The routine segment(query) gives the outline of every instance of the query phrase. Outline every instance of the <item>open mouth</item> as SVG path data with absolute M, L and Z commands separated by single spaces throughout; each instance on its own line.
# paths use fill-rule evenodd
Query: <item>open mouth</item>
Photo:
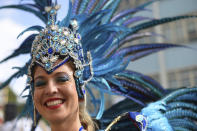
M 65 101 L 64 99 L 56 98 L 52 98 L 54 99 L 49 99 L 46 101 L 44 105 L 48 108 L 51 109 L 56 109 L 60 107 Z

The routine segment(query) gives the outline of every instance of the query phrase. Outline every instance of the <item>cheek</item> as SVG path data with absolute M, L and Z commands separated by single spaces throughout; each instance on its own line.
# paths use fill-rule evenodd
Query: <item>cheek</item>
M 78 95 L 76 90 L 75 83 L 72 82 L 70 83 L 66 86 L 65 85 L 62 89 L 62 92 L 65 98 L 69 100 L 72 100 L 74 102 L 78 101 Z
M 42 100 L 42 95 L 43 97 L 42 92 L 42 91 L 35 90 L 34 93 L 34 103 L 37 108 L 41 102 L 40 100 Z

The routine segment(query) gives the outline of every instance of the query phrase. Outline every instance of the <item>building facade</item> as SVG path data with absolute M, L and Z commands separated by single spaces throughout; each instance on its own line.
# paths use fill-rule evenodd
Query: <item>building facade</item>
M 174 88 L 186 86 L 192 86 L 197 85 L 197 18 L 192 18 L 190 19 L 182 20 L 165 24 L 155 28 L 151 29 L 146 31 L 159 33 L 160 36 L 154 37 L 147 37 L 138 41 L 133 42 L 128 44 L 149 43 L 159 42 L 164 43 L 171 43 L 178 44 L 186 46 L 193 48 L 191 49 L 183 47 L 179 48 L 175 48 L 164 51 L 162 51 L 162 54 L 159 53 L 151 55 L 134 62 L 131 62 L 128 68 L 135 71 L 138 71 L 144 74 L 151 76 L 162 84 L 166 88 Z M 152 15 L 149 11 L 138 15 L 147 15 L 151 17 L 158 18 L 168 17 L 180 15 L 193 15 L 197 14 L 197 6 L 196 8 L 197 1 L 193 0 L 188 0 L 187 2 L 183 0 L 173 0 L 169 1 L 165 1 L 157 2 L 151 6 L 147 7 L 152 10 L 153 10 Z M 137 4 L 145 2 L 145 0 L 142 0 L 134 2 L 134 0 L 128 0 L 128 4 Z

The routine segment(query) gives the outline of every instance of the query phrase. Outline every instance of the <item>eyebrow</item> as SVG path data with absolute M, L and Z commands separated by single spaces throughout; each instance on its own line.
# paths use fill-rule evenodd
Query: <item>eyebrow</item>
M 42 76 L 38 76 L 36 77 L 35 77 L 34 81 L 38 79 L 44 79 L 46 77 Z
M 55 76 L 62 75 L 66 75 L 70 77 L 70 75 L 68 73 L 64 72 L 58 72 L 53 75 Z M 40 79 L 44 79 L 45 77 L 41 75 L 37 75 L 39 76 L 36 76 L 34 80 Z
M 67 73 L 65 72 L 58 72 L 54 74 L 54 76 L 63 75 L 71 76 Z

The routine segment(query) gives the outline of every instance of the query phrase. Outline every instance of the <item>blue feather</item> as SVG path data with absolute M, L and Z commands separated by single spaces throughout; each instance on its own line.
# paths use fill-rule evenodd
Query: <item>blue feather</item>
M 86 8 L 87 4 L 88 4 L 89 0 L 82 0 L 80 4 L 80 5 L 79 9 L 78 14 L 82 14 Z
M 157 44 L 153 43 L 155 44 L 144 44 L 134 45 L 127 47 L 124 48 L 120 50 L 115 54 L 120 55 L 124 55 L 122 56 L 131 55 L 135 55 L 136 53 L 148 50 L 155 49 L 163 49 L 175 47 L 185 47 L 187 46 L 179 45 L 171 44 L 159 43 L 161 44 L 155 43 Z
M 112 88 L 112 91 L 117 94 L 125 97 L 140 105 L 144 107 L 145 106 L 147 105 L 142 101 L 131 96 L 127 94 L 123 93 L 122 92 L 117 90 L 118 89 Z
M 172 119 L 174 120 L 169 120 L 170 124 L 174 127 L 186 127 L 187 129 L 196 130 L 197 129 L 197 125 L 195 125 L 195 123 L 190 120 L 186 119 Z
M 112 6 L 111 4 L 111 9 L 110 13 L 106 16 L 104 18 L 102 22 L 103 23 L 108 23 L 109 22 L 111 18 L 114 14 L 117 9 L 118 6 L 120 2 L 120 0 L 115 0 L 117 1 L 113 2 Z
M 98 11 L 102 6 L 104 0 L 99 0 L 97 4 L 92 11 L 92 13 L 94 13 Z
M 96 117 L 97 120 L 101 118 L 103 114 L 105 107 L 105 101 L 104 94 L 102 90 L 99 90 L 100 96 L 100 103 L 101 101 L 99 111 Z
M 1 6 L 0 9 L 14 8 L 17 9 L 25 11 L 32 13 L 42 20 L 45 24 L 47 21 L 46 17 L 43 16 L 42 13 L 41 13 L 35 9 L 28 7 L 28 5 L 24 4 L 20 4 L 22 5 L 15 5 Z
M 31 46 L 35 37 L 37 34 L 33 34 L 31 35 L 24 40 L 20 46 L 20 47 L 15 50 L 12 54 L 0 61 L 0 63 L 2 63 L 12 58 L 22 54 L 30 53 L 31 51 Z
M 75 15 L 77 14 L 77 10 L 80 3 L 79 1 L 81 0 L 75 0 L 73 5 L 72 8 L 72 14 Z M 70 9 L 70 4 L 69 7 Z
M 155 87 L 157 88 L 162 92 L 166 92 L 166 90 L 156 81 L 150 77 L 137 72 L 135 72 L 130 70 L 126 70 L 122 73 L 130 74 L 128 75 L 133 75 L 133 74 L 137 75 L 142 79 L 145 81 L 146 81 L 151 84 Z
M 99 105 L 100 100 L 96 99 L 91 89 L 89 88 L 92 88 L 88 86 L 88 85 L 87 83 L 86 88 L 87 89 L 89 96 L 90 94 L 91 100 L 92 105 L 93 103 L 94 108 L 94 112 L 92 113 L 91 111 L 91 116 L 96 116 L 97 112 L 96 111 L 98 103 Z
M 96 2 L 96 0 L 91 0 L 91 3 L 90 1 L 85 11 L 85 14 L 88 14 Z
M 21 36 L 28 31 L 36 31 L 40 32 L 43 28 L 44 30 L 44 27 L 37 25 L 36 26 L 32 26 L 26 29 L 20 33 L 17 37 L 17 39 Z

